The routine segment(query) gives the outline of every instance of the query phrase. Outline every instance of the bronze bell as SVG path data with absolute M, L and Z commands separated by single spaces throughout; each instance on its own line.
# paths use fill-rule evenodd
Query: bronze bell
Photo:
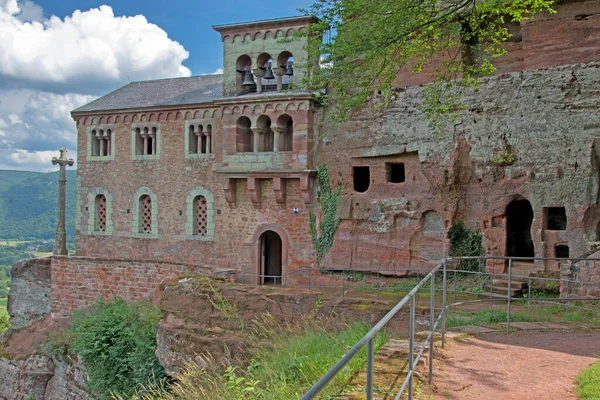
M 244 71 L 244 79 L 242 83 L 242 86 L 252 86 L 256 85 L 253 75 L 251 71 Z
M 275 79 L 275 77 L 273 73 L 273 71 L 271 67 L 267 67 L 263 78 L 266 79 L 270 80 Z
M 285 68 L 286 68 L 285 73 L 285 75 L 290 76 L 294 75 L 294 69 L 292 64 L 287 64 Z

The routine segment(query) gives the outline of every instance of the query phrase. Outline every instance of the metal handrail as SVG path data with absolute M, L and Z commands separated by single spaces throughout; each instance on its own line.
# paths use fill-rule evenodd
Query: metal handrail
M 454 288 L 455 304 L 461 304 L 456 302 L 456 273 L 460 273 L 490 276 L 493 282 L 495 277 L 506 277 L 508 281 L 507 299 L 493 299 L 490 287 L 490 308 L 493 300 L 507 301 L 507 320 L 506 329 L 510 331 L 511 303 L 515 300 L 526 300 L 527 302 L 538 301 L 545 303 L 547 299 L 531 299 L 531 280 L 551 281 L 568 284 L 573 283 L 595 287 L 600 286 L 600 284 L 582 282 L 568 279 L 539 277 L 534 278 L 523 276 L 513 275 L 513 261 L 528 260 L 555 260 L 564 262 L 583 261 L 600 261 L 600 258 L 515 257 L 497 256 L 468 256 L 466 257 L 447 257 L 439 263 L 421 280 L 362 338 L 312 387 L 304 395 L 301 399 L 306 400 L 314 398 L 346 365 L 367 343 L 367 379 L 366 396 L 367 400 L 373 400 L 373 365 L 374 349 L 373 340 L 376 334 L 408 303 L 410 304 L 408 369 L 407 375 L 395 397 L 398 400 L 404 391 L 408 388 L 408 399 L 412 400 L 412 380 L 414 373 L 414 367 L 422 355 L 427 345 L 429 345 L 429 382 L 431 382 L 433 371 L 433 338 L 435 329 L 441 322 L 442 348 L 445 344 L 445 326 L 447 287 L 447 261 L 453 261 L 478 259 L 485 261 L 490 259 L 503 260 L 508 260 L 508 271 L 504 273 L 454 270 Z M 415 296 L 419 291 L 430 280 L 430 328 L 427 337 L 420 350 L 415 357 L 414 352 L 414 336 Z M 442 300 L 442 307 L 439 315 L 434 319 L 435 274 L 443 267 Z M 529 278 L 529 289 L 527 298 L 512 298 L 511 283 L 515 278 Z M 378 271 L 377 288 L 379 292 L 379 275 L 382 270 L 370 268 L 367 272 Z M 580 299 L 570 297 L 568 292 L 566 302 Z M 596 298 L 580 298 L 584 300 L 600 300 Z M 303 268 L 310 272 L 313 268 Z M 360 271 L 358 268 L 351 271 Z M 390 269 L 397 272 L 399 269 Z
M 409 333 L 410 337 L 409 344 L 409 372 L 402 385 L 401 390 L 396 398 L 398 398 L 407 384 L 412 394 L 412 385 L 413 368 L 423 351 L 419 353 L 416 360 L 413 360 L 414 344 L 414 320 L 415 304 L 414 297 L 425 283 L 433 277 L 434 277 L 436 272 L 445 267 L 445 263 L 441 262 L 433 269 L 401 300 L 365 335 L 310 389 L 302 396 L 301 400 L 307 400 L 311 399 L 323 389 L 327 383 L 331 381 L 346 365 L 366 344 L 368 345 L 367 364 L 367 400 L 373 399 L 373 368 L 374 346 L 373 340 L 376 334 L 408 303 L 410 303 L 410 326 Z M 430 334 L 428 335 L 423 347 L 428 343 L 428 339 L 432 344 L 433 332 L 438 323 L 444 316 L 444 307 L 441 312 L 435 323 L 430 323 Z M 435 280 L 433 278 L 431 288 L 431 293 L 434 293 L 434 284 Z M 433 309 L 433 297 L 430 303 Z M 433 310 L 432 308 L 431 320 L 433 320 Z M 413 398 L 410 393 L 408 398 Z M 432 358 L 430 354 L 430 362 L 432 362 Z

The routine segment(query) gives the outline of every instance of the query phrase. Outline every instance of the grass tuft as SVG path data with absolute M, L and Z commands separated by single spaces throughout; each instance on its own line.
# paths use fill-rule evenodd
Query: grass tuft
M 581 400 L 594 400 L 600 398 L 600 361 L 595 363 L 582 372 L 577 378 L 577 386 L 576 391 L 580 399 Z

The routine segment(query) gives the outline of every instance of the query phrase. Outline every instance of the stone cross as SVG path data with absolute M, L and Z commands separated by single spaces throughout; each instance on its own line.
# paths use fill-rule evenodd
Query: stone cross
M 52 165 L 59 165 L 60 169 L 58 184 L 59 182 L 58 199 L 57 224 L 56 233 L 54 255 L 68 255 L 66 244 L 65 212 L 66 208 L 66 166 L 73 166 L 74 162 L 73 159 L 67 159 L 66 152 L 67 154 L 67 149 L 63 147 L 60 150 L 60 158 L 52 157 Z

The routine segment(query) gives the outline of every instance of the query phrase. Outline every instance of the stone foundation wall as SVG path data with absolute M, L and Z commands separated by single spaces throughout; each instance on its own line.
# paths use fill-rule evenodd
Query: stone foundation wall
M 600 298 L 600 261 L 592 260 L 586 260 L 575 262 L 565 262 L 561 264 L 560 269 L 561 280 L 565 280 L 561 285 L 560 292 L 562 298 L 584 297 L 587 298 Z M 588 257 L 594 259 L 600 258 L 600 250 L 590 254 Z
M 157 300 L 160 293 L 160 284 L 189 273 L 211 275 L 212 269 L 202 266 L 195 266 L 172 263 L 123 260 L 111 260 L 96 258 L 70 257 L 54 256 L 52 260 L 51 299 L 51 311 L 53 317 L 65 316 L 71 311 L 91 305 L 100 298 L 110 298 L 114 295 L 122 297 L 128 301 L 136 301 L 144 299 L 150 299 Z

